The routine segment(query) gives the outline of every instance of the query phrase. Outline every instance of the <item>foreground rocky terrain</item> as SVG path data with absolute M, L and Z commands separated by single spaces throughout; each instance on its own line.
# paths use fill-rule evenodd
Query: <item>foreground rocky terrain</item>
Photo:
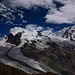
M 35 75 L 37 74 L 30 74 L 26 73 L 23 71 L 17 68 L 12 67 L 7 65 L 1 64 L 0 65 L 0 74 L 3 75 Z M 58 75 L 53 73 L 47 72 L 49 73 L 42 73 L 37 75 L 56 75 Z M 4 73 L 4 71 L 5 71 L 5 72 Z
M 41 75 L 75 75 L 75 59 L 74 61 L 75 57 L 75 42 L 68 39 L 65 39 L 61 37 L 61 39 L 57 37 L 51 37 L 44 35 L 40 32 L 36 31 L 30 32 L 30 34 L 26 34 L 26 32 L 27 30 L 23 31 L 22 31 L 14 33 L 11 32 L 8 36 L 9 37 L 6 37 L 0 41 L 0 74 L 3 75 L 14 75 L 12 74 L 17 75 L 38 75 L 36 74 Z

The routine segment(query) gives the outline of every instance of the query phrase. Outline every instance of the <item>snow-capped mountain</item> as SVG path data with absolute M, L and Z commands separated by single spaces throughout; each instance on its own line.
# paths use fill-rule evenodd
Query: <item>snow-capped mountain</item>
M 0 42 L 0 63 L 4 63 L 2 64 L 7 65 L 14 67 L 23 71 L 28 74 L 41 74 L 43 73 L 47 75 L 48 71 L 50 75 L 75 75 L 75 60 L 74 62 L 75 56 L 75 42 L 73 41 L 68 40 L 61 37 L 59 39 L 59 36 L 54 35 L 54 32 L 53 34 L 49 34 L 49 36 L 46 35 L 47 30 L 45 31 L 41 31 L 42 29 L 42 27 L 38 27 L 31 25 L 32 26 L 28 26 L 25 28 L 21 28 L 19 27 L 13 28 L 10 30 L 10 34 L 1 41 Z M 48 31 L 50 31 L 49 29 Z M 51 31 L 50 33 L 52 33 Z M 60 39 L 61 38 L 63 39 Z
M 57 32 L 57 36 L 58 35 L 64 38 L 70 39 L 71 41 L 75 41 L 75 24 L 74 26 L 66 27 L 61 30 Z
M 27 25 L 25 28 L 19 27 L 15 27 L 10 29 L 9 35 L 5 36 L 5 37 L 0 39 L 0 74 L 2 75 L 11 75 L 11 70 L 13 70 L 14 69 L 9 70 L 6 66 L 7 65 L 11 66 L 9 67 L 14 67 L 16 69 L 23 71 L 25 75 L 58 75 L 75 75 L 75 26 L 67 27 L 59 31 L 56 32 L 58 33 L 54 33 L 52 28 L 43 28 L 43 27 L 32 24 L 29 24 L 31 25 Z M 9 6 L 5 0 L 1 0 L 0 5 L 0 16 L 1 20 L 0 21 L 1 24 L 10 25 L 16 25 L 20 26 L 26 23 L 28 23 L 27 22 L 24 17 L 25 15 L 24 11 L 21 9 L 17 8 L 13 9 L 13 5 L 11 6 Z M 1 69 L 2 68 L 2 64 L 5 65 L 5 68 Z M 55 5 L 53 5 L 52 4 L 51 9 L 53 9 Z M 6 73 L 5 69 L 6 67 L 8 71 Z M 12 75 L 18 75 L 16 73 Z M 38 4 L 40 7 L 40 2 Z M 37 4 L 36 2 L 35 0 L 35 4 Z M 20 73 L 20 75 L 24 75 L 22 74 Z M 32 1 L 30 0 L 29 0 L 30 2 Z M 52 10 L 51 14 L 53 12 Z M 45 0 L 44 2 L 46 3 Z M 57 10 L 56 8 L 55 10 Z M 42 0 L 41 1 L 42 3 Z M 43 3 L 42 4 L 43 6 Z M 2 74 L 1 73 L 2 71 Z

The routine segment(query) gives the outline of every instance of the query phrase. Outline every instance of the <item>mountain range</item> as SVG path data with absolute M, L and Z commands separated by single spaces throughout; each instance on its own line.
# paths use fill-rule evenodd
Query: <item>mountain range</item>
M 22 72 L 26 75 L 35 75 L 39 74 L 40 75 L 45 75 L 43 74 L 48 75 L 75 75 L 75 59 L 74 61 L 75 57 L 75 43 L 74 39 L 75 39 L 74 35 L 75 31 L 74 28 L 75 26 L 73 26 L 71 27 L 65 28 L 55 33 L 53 33 L 49 35 L 46 34 L 47 31 L 40 31 L 33 29 L 35 30 L 28 28 L 24 29 L 20 29 L 19 31 L 15 28 L 11 29 L 11 30 L 8 36 L 5 36 L 0 42 L 0 62 L 2 67 L 0 67 L 0 71 L 1 75 L 5 75 L 4 74 L 2 70 L 3 65 L 5 66 L 10 74 L 9 74 L 6 72 L 8 75 L 12 75 L 13 70 L 12 69 L 13 68 L 17 69 L 19 74 L 18 75 L 20 74 L 21 75 L 20 72 Z M 9 66 L 11 67 L 11 70 L 9 70 Z M 18 73 L 13 74 L 15 75 Z M 12 70 L 12 72 L 10 71 Z M 17 30 L 14 30 L 15 29 Z

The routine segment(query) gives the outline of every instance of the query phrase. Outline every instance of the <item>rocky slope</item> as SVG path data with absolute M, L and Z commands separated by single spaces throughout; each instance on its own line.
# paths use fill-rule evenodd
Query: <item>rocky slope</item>
M 12 67 L 7 65 L 5 65 L 1 63 L 0 64 L 0 74 L 3 75 L 37 75 L 35 74 L 30 74 L 26 73 L 23 71 L 17 68 Z M 40 75 L 58 75 L 53 73 L 48 72 L 48 73 L 37 74 Z
M 50 68 L 51 68 L 58 73 L 60 73 L 60 75 L 74 75 L 75 73 L 74 74 L 75 66 L 75 60 L 74 62 L 75 56 L 75 51 L 71 50 L 70 48 L 62 47 L 53 42 L 51 43 L 47 43 L 49 44 L 49 48 L 45 48 L 44 51 L 41 51 L 34 47 L 36 46 L 33 44 L 30 45 L 30 46 L 26 44 L 22 47 L 21 52 L 22 52 L 24 56 L 31 58 L 33 58 L 38 61 L 41 62 L 42 62 L 47 66 Z
M 6 70 L 7 69 L 3 68 L 4 65 L 6 67 L 10 74 L 8 74 L 8 71 L 7 74 L 9 75 L 13 75 L 12 74 L 13 70 L 11 69 L 15 68 L 14 69 L 18 68 L 16 69 L 20 72 L 17 72 L 18 74 L 22 72 L 26 74 L 24 75 L 38 75 L 36 74 L 41 75 L 45 75 L 43 74 L 48 75 L 75 75 L 75 60 L 74 62 L 75 56 L 75 42 L 73 41 L 67 40 L 66 41 L 63 37 L 62 40 L 59 38 L 55 36 L 55 38 L 44 35 L 40 32 L 35 30 L 32 31 L 28 29 L 29 30 L 23 30 L 23 29 L 19 32 L 14 32 L 16 33 L 11 32 L 8 37 L 6 37 L 1 41 L 0 42 L 0 63 L 2 63 L 0 68 L 1 70 L 1 75 L 4 74 L 3 71 L 3 69 L 5 69 L 6 72 Z M 12 70 L 12 71 L 9 70 L 8 66 L 5 65 L 9 65 L 11 70 Z M 16 75 L 15 72 L 14 74 Z

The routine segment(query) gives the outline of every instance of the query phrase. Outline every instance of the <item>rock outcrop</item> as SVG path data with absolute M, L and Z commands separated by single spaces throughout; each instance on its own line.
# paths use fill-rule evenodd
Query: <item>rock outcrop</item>
M 8 38 L 6 42 L 13 44 L 17 45 L 16 46 L 20 44 L 21 42 L 21 38 L 20 40 L 21 36 L 22 33 L 18 33 L 14 36 L 11 32 L 8 36 Z

